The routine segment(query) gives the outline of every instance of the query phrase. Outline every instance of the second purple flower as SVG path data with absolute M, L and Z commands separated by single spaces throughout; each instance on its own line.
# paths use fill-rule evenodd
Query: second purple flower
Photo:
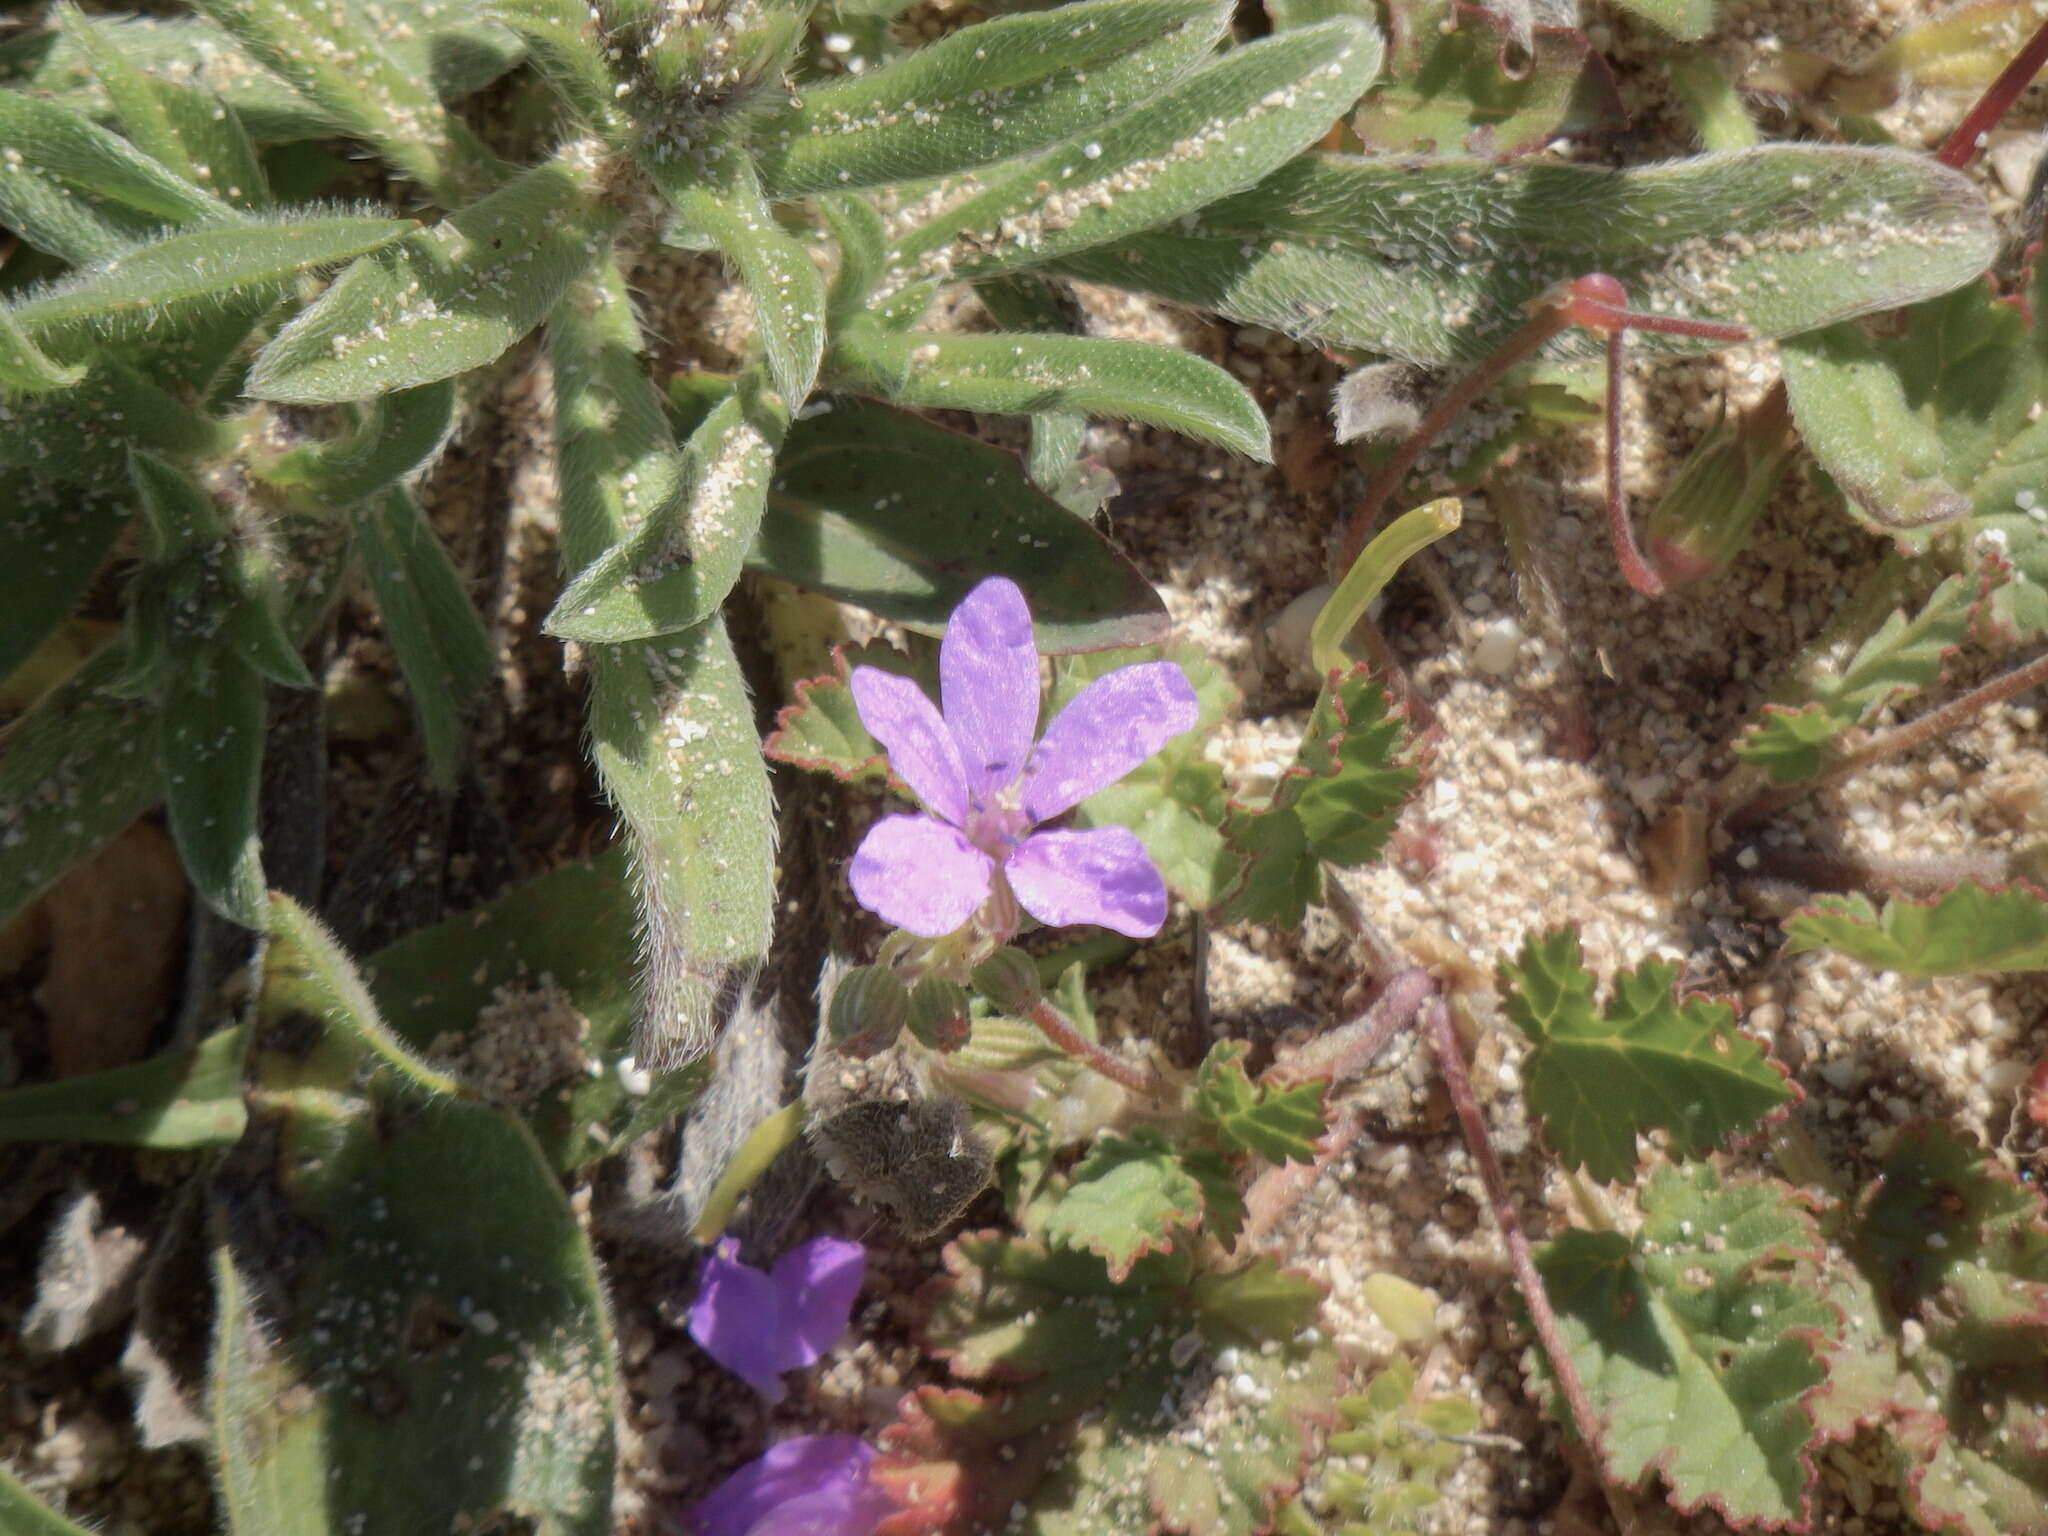
M 1092 681 L 1063 709 L 1034 744 L 1039 712 L 1039 658 L 1024 597 L 1013 581 L 995 576 L 976 586 L 953 612 L 940 647 L 940 708 L 911 680 L 873 667 L 855 668 L 849 685 L 863 724 L 888 753 L 890 765 L 931 814 L 886 816 L 870 830 L 851 862 L 850 879 L 857 900 L 891 924 L 923 937 L 939 937 L 963 925 L 1003 880 L 1024 910 L 1051 927 L 1093 923 L 1133 937 L 1149 937 L 1161 928 L 1168 908 L 1164 881 L 1135 835 L 1124 827 L 1038 831 L 1048 821 L 1121 778 L 1198 720 L 1195 690 L 1178 664 L 1161 660 L 1124 667 Z

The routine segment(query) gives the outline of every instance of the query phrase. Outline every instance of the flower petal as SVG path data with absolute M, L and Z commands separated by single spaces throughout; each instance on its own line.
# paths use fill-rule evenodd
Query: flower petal
M 882 818 L 869 831 L 851 861 L 848 878 L 857 901 L 890 924 L 923 937 L 940 937 L 963 925 L 988 894 L 994 862 L 955 829 L 929 817 L 896 815 Z
M 1029 612 L 1020 589 L 1008 578 L 992 577 L 978 584 L 953 612 L 942 640 L 940 659 L 941 698 L 945 721 L 959 749 L 971 795 L 986 800 L 1015 780 L 1029 754 L 1039 712 L 1039 664 Z
M 1120 668 L 1089 683 L 1052 721 L 1025 771 L 1022 805 L 1034 824 L 1047 821 L 1118 780 L 1196 722 L 1200 711 L 1193 688 L 1179 664 L 1162 660 Z
M 783 1329 L 777 1314 L 777 1288 L 766 1273 L 737 1261 L 738 1242 L 725 1238 L 704 1261 L 700 1273 L 698 1293 L 686 1320 L 689 1333 L 714 1361 L 749 1383 L 771 1403 L 779 1403 L 787 1393 L 780 1376 L 779 1341 Z
M 689 1527 L 698 1536 L 749 1536 L 786 1504 L 820 1495 L 839 1498 L 855 1508 L 869 1502 L 864 1495 L 875 1491 L 867 1476 L 876 1453 L 855 1435 L 803 1435 L 779 1442 L 754 1461 L 739 1469 L 687 1512 Z M 866 1536 L 869 1526 L 845 1526 L 846 1536 Z
M 776 1319 L 779 1331 L 777 1364 L 781 1371 L 806 1367 L 818 1360 L 843 1334 L 865 1273 L 865 1250 L 859 1243 L 819 1236 L 791 1250 L 776 1262 L 769 1274 L 776 1293 Z
M 852 1492 L 839 1488 L 806 1495 L 783 1503 L 749 1529 L 747 1536 L 871 1536 L 883 1519 L 899 1510 L 895 1502 L 887 1493 L 869 1484 Z
M 953 738 L 938 710 L 916 682 L 876 667 L 855 667 L 848 684 L 863 726 L 886 750 L 891 768 L 931 811 L 958 826 L 968 814 L 968 780 Z
M 1048 926 L 1097 924 L 1134 938 L 1152 937 L 1164 923 L 1168 902 L 1164 880 L 1136 836 L 1125 827 L 1112 826 L 1083 831 L 1044 831 L 1028 836 L 1006 862 L 1005 871 L 1017 899 L 1026 910 Z

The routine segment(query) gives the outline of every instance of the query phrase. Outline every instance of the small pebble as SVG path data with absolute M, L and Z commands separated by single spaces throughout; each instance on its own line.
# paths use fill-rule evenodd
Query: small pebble
M 1514 618 L 1502 618 L 1486 625 L 1473 647 L 1472 662 L 1478 670 L 1490 676 L 1500 677 L 1511 673 L 1516 663 L 1523 638 L 1520 626 Z

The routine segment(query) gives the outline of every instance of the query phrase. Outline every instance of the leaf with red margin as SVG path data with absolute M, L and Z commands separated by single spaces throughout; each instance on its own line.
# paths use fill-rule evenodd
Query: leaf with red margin
M 1900 1329 L 1913 1322 L 1922 1337 L 1916 1348 L 1902 1351 L 1896 1447 L 1906 1461 L 1907 1491 L 1916 1516 L 1931 1526 L 1979 1536 L 2011 1536 L 2048 1530 L 2048 1251 L 2048 1223 L 2040 1196 L 1944 1126 L 1928 1124 L 1902 1128 L 1857 1207 L 1853 1237 L 1856 1254 L 1874 1288 L 1871 1308 Z
M 881 1526 L 881 1536 L 969 1533 L 1054 1520 L 1073 1536 L 1130 1536 L 1162 1528 L 1210 1536 L 1250 1536 L 1268 1526 L 1276 1499 L 1299 1485 L 1313 1425 L 1326 1420 L 1337 1390 L 1335 1352 L 1312 1328 L 1322 1296 L 1316 1284 L 1263 1258 L 1230 1275 L 1201 1274 L 1180 1254 L 1140 1258 L 1123 1285 L 1112 1284 L 1100 1259 L 986 1231 L 960 1238 L 945 1251 L 946 1274 L 923 1292 L 922 1340 L 980 1391 L 924 1389 L 905 1400 L 900 1421 L 885 1431 L 874 1476 L 904 1507 Z
M 775 730 L 762 745 L 769 759 L 812 770 L 828 772 L 845 782 L 887 773 L 885 752 L 863 726 L 849 687 L 851 670 L 866 665 L 913 678 L 933 699 L 938 696 L 935 658 L 920 664 L 889 645 L 878 641 L 855 646 L 834 646 L 834 673 L 796 683 L 794 701 L 778 712 Z
M 1105 1260 L 1112 1280 L 1121 1283 L 1138 1257 L 1171 1251 L 1177 1233 L 1184 1233 L 1202 1224 L 1206 1206 L 1205 1189 L 1158 1130 L 1141 1126 L 1130 1136 L 1103 1134 L 1074 1168 L 1070 1185 L 1042 1223 L 1042 1234 L 1058 1245 L 1084 1250 Z
M 1672 1505 L 1689 1513 L 1710 1506 L 1735 1525 L 1804 1529 L 1814 1480 L 1814 1427 L 1805 1403 L 1821 1383 L 1820 1343 L 1835 1330 L 1836 1314 L 1821 1298 L 1817 1274 L 1822 1245 L 1805 1197 L 1786 1184 L 1757 1180 L 1723 1184 L 1710 1164 L 1691 1163 L 1658 1170 L 1644 1192 L 1644 1225 L 1634 1240 L 1617 1232 L 1568 1231 L 1540 1251 L 1538 1260 L 1570 1354 L 1602 1425 L 1600 1453 L 1609 1477 L 1626 1484 L 1658 1471 L 1670 1485 Z
M 1513 28 L 1508 19 L 1494 11 L 1469 5 L 1426 0 L 1403 8 L 1405 21 L 1385 70 L 1352 119 L 1352 128 L 1368 151 L 1423 154 L 1441 152 L 1500 158 L 1535 152 L 1557 136 L 1623 127 L 1626 123 L 1611 70 L 1577 29 L 1536 27 L 1529 51 L 1528 67 L 1518 76 L 1507 73 L 1500 62 Z
M 2048 970 L 2048 893 L 2021 883 L 1996 888 L 1966 881 L 1924 903 L 1892 898 L 1880 910 L 1865 896 L 1824 896 L 1786 920 L 1789 954 L 1829 948 L 1871 967 L 1914 977 Z

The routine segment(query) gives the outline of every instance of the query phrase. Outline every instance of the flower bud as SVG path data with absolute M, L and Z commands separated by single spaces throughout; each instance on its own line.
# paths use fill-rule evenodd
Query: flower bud
M 1724 415 L 1688 458 L 1645 523 L 1645 548 L 1651 564 L 1670 587 L 1692 582 L 1722 570 L 1745 549 L 1757 519 L 1776 488 L 1795 447 L 1786 394 L 1780 384 L 1752 410 L 1732 418 Z
M 894 1043 L 911 1014 L 910 993 L 896 973 L 885 966 L 863 966 L 848 971 L 833 989 L 826 1011 L 827 1034 L 834 1047 L 843 1054 L 859 1060 L 869 1058 Z
M 1006 1013 L 1019 1015 L 1027 1013 L 1041 1001 L 1043 996 L 1036 965 L 1028 953 L 1011 946 L 1006 946 L 996 951 L 973 972 L 974 985 L 998 1009 Z
M 956 1051 L 966 1044 L 970 1036 L 969 999 L 966 989 L 956 982 L 942 977 L 927 975 L 912 988 L 909 995 L 908 1027 L 915 1038 L 929 1049 L 943 1053 Z

